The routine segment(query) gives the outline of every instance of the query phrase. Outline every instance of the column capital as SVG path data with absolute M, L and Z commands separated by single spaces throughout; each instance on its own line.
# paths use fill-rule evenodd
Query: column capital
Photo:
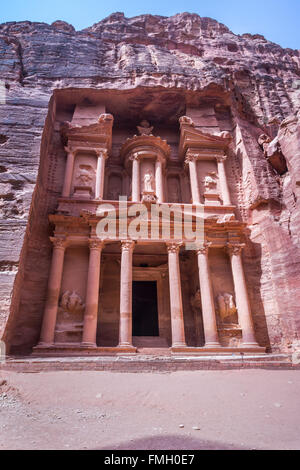
M 65 249 L 67 245 L 67 238 L 65 237 L 59 237 L 53 236 L 55 237 L 50 237 L 51 242 L 52 242 L 54 247 L 58 249 Z
M 108 158 L 108 153 L 107 149 L 94 149 L 95 152 L 98 158 L 101 158 L 99 157 L 106 159 Z
M 67 154 L 71 154 L 75 155 L 75 153 L 74 149 L 71 148 L 67 146 L 65 146 L 64 149 Z
M 124 252 L 129 251 L 127 252 L 133 251 L 135 245 L 135 241 L 133 240 L 121 240 L 121 246 L 122 252 Z
M 187 164 L 191 162 L 194 162 L 198 160 L 199 155 L 196 153 L 187 152 L 184 163 Z
M 216 156 L 216 159 L 218 163 L 224 163 L 226 161 L 227 157 L 226 155 L 220 155 Z
M 139 161 L 140 159 L 139 153 L 136 152 L 132 154 L 129 158 L 130 161 L 135 161 L 133 160 Z
M 167 246 L 168 253 L 179 253 L 180 247 L 182 246 L 182 242 L 166 242 L 166 246 Z
M 99 239 L 89 239 L 88 241 L 90 250 L 102 250 L 102 249 L 104 245 L 104 241 Z
M 202 243 L 204 244 L 198 248 L 197 249 L 196 251 L 198 256 L 200 254 L 203 255 L 207 255 L 208 253 L 209 247 L 213 244 L 210 242 L 204 242 L 206 243 Z
M 245 246 L 245 244 L 239 243 L 229 243 L 231 242 L 227 243 L 226 248 L 230 256 L 235 255 L 240 255 L 242 251 L 242 250 Z

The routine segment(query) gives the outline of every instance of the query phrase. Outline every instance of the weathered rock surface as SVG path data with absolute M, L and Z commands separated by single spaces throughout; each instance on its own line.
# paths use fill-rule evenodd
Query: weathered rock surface
M 267 322 L 268 339 L 263 342 L 275 349 L 285 350 L 289 347 L 297 347 L 300 331 L 300 264 L 299 241 L 300 219 L 300 142 L 298 113 L 300 97 L 300 55 L 298 50 L 284 49 L 259 35 L 235 35 L 225 26 L 209 18 L 201 18 L 196 14 L 182 13 L 169 18 L 147 15 L 126 19 L 122 13 L 116 13 L 87 29 L 76 32 L 72 26 L 59 20 L 52 24 L 24 22 L 13 22 L 0 25 L 0 150 L 0 285 L 1 305 L 0 332 L 9 344 L 16 321 L 20 337 L 27 333 L 33 337 L 25 318 L 14 318 L 14 313 L 25 299 L 20 297 L 20 288 L 25 276 L 27 285 L 41 282 L 41 289 L 45 289 L 43 282 L 35 278 L 31 268 L 26 263 L 26 253 L 31 250 L 31 262 L 43 264 L 42 250 L 50 250 L 42 235 L 49 230 L 46 216 L 58 196 L 54 188 L 46 198 L 44 177 L 40 175 L 40 184 L 34 192 L 41 156 L 47 151 L 51 156 L 51 143 L 47 135 L 52 123 L 50 114 L 45 125 L 49 102 L 54 90 L 74 89 L 111 90 L 136 90 L 129 99 L 131 113 L 144 101 L 143 89 L 151 93 L 161 89 L 174 92 L 169 106 L 179 103 L 181 96 L 220 97 L 231 110 L 233 128 L 222 127 L 222 107 L 219 112 L 219 125 L 221 130 L 230 130 L 234 138 L 232 149 L 232 174 L 238 174 L 242 183 L 235 201 L 241 217 L 248 222 L 252 244 L 248 246 L 245 255 L 254 308 L 260 313 L 254 316 L 256 324 Z M 257 138 L 264 132 L 273 140 L 279 129 L 278 140 L 288 171 L 280 175 L 264 155 Z M 33 318 L 40 323 L 40 304 L 32 298 Z M 278 130 L 274 115 L 283 123 Z M 256 291 L 260 291 L 259 302 L 254 299 Z M 49 265 L 45 262 L 45 283 Z M 35 244 L 29 237 L 35 231 Z

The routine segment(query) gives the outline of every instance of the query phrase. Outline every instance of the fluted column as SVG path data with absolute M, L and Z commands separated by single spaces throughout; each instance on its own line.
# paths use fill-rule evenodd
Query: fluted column
M 179 347 L 186 347 L 184 326 L 183 309 L 182 300 L 181 283 L 180 272 L 179 257 L 180 243 L 172 242 L 167 243 L 168 256 L 169 278 L 170 301 L 171 311 L 172 344 L 172 348 Z
M 98 152 L 97 166 L 96 175 L 95 194 L 95 198 L 98 199 L 103 199 L 104 180 L 105 172 L 105 161 L 107 157 L 107 152 L 106 150 L 102 150 Z
M 159 203 L 163 203 L 164 201 L 163 181 L 162 162 L 160 159 L 157 159 L 155 165 L 155 182 L 156 190 L 157 202 Z
M 56 324 L 59 297 L 61 286 L 62 275 L 63 271 L 64 257 L 66 245 L 66 241 L 64 238 L 50 237 L 53 244 L 53 248 L 51 266 L 49 275 L 46 302 L 43 319 L 40 337 L 39 346 L 48 346 L 53 344 Z
M 67 152 L 67 159 L 65 169 L 64 181 L 62 193 L 62 197 L 70 197 L 71 188 L 73 175 L 74 163 L 75 156 L 73 150 L 72 152 L 69 148 L 65 147 L 65 151 Z
M 119 347 L 125 347 L 129 348 L 132 347 L 132 267 L 133 251 L 135 242 L 131 240 L 123 240 L 121 243 L 121 268 L 120 291 L 120 313 L 119 336 Z
M 192 155 L 188 155 L 185 161 L 189 166 L 190 181 L 192 196 L 192 200 L 193 204 L 200 204 L 200 194 L 198 177 L 197 166 L 197 159 L 196 157 Z
M 237 310 L 239 323 L 242 329 L 243 345 L 246 346 L 258 346 L 255 337 L 253 322 L 250 307 L 246 284 L 242 261 L 241 252 L 244 245 L 240 244 L 228 244 L 228 249 L 230 257 L 231 263 L 234 286 Z
M 134 154 L 132 158 L 132 201 L 135 202 L 140 202 L 140 162 L 138 156 L 138 154 Z
M 89 242 L 89 247 L 90 251 L 86 293 L 86 297 L 84 319 L 82 341 L 82 345 L 88 347 L 96 347 L 96 336 L 97 328 L 98 310 L 99 296 L 100 274 L 101 254 L 104 243 L 103 241 L 90 239 Z
M 217 157 L 218 173 L 220 186 L 221 194 L 223 202 L 223 205 L 231 205 L 230 193 L 229 192 L 226 175 L 225 168 L 225 164 L 226 156 L 220 156 L 222 157 Z
M 201 294 L 202 312 L 205 342 L 205 347 L 210 348 L 220 347 L 218 336 L 214 303 L 210 274 L 208 258 L 208 253 L 209 245 L 205 244 L 204 246 L 197 250 L 199 277 L 200 290 Z

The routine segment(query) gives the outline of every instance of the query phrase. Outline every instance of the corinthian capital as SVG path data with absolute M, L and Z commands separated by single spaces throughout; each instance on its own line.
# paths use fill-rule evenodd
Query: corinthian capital
M 104 245 L 104 241 L 99 239 L 89 239 L 89 246 L 90 250 L 102 250 L 102 249 Z
M 67 241 L 66 237 L 50 237 L 50 239 L 53 244 L 54 248 L 61 249 L 65 249 L 67 245 Z
M 107 149 L 95 149 L 95 152 L 98 158 L 102 158 L 106 159 L 108 157 L 108 153 Z
M 237 243 L 227 243 L 227 247 L 226 247 L 228 252 L 230 256 L 236 255 L 240 255 L 242 250 L 245 246 L 245 244 Z
M 220 155 L 216 157 L 218 163 L 224 163 L 226 161 L 227 157 L 226 155 Z
M 121 240 L 121 246 L 122 252 L 127 251 L 133 251 L 135 243 L 135 241 L 131 240 Z
M 185 164 L 189 164 L 188 163 L 193 161 L 197 161 L 198 157 L 198 154 L 196 153 L 192 153 L 188 152 L 186 155 L 185 162 Z
M 169 253 L 179 253 L 180 248 L 182 244 L 181 242 L 167 242 L 166 244 L 168 252 Z
M 211 242 L 204 242 L 202 246 L 198 247 L 196 251 L 197 253 L 197 255 L 207 255 L 208 253 L 209 247 L 211 246 Z

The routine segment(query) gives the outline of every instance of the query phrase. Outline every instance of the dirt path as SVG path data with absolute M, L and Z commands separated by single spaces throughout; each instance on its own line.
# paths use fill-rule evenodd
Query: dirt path
M 232 449 L 300 449 L 300 371 L 241 370 L 237 371 L 207 371 L 139 374 L 100 372 L 56 372 L 28 373 L 2 372 L 0 378 L 0 422 L 1 438 L 0 449 Z

